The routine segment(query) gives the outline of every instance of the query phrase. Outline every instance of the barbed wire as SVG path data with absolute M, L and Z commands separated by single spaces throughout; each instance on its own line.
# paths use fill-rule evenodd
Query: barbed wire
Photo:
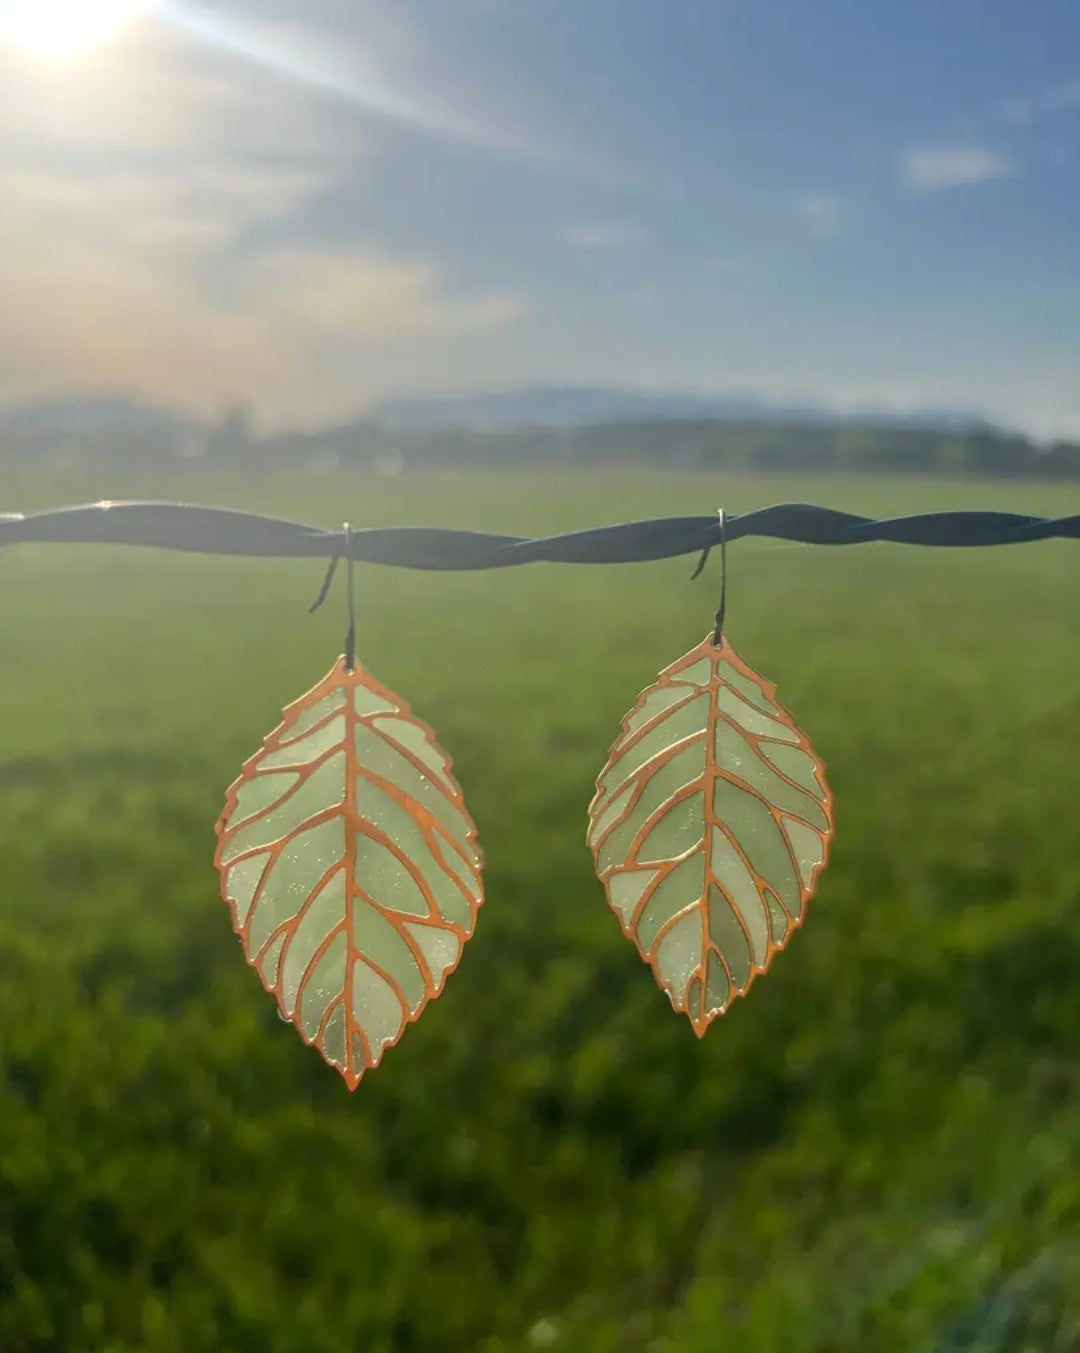
M 600 564 L 643 562 L 706 552 L 721 542 L 719 513 L 643 520 L 543 537 L 529 537 L 424 526 L 326 529 L 303 523 L 239 510 L 168 502 L 102 502 L 26 514 L 0 514 L 0 546 L 28 543 L 90 543 L 139 546 L 197 553 L 284 558 L 295 557 L 349 558 L 355 561 L 426 570 L 483 570 L 541 562 Z M 728 544 L 746 537 L 764 537 L 806 544 L 843 546 L 874 542 L 943 547 L 997 546 L 1053 539 L 1080 539 L 1080 514 L 1055 519 L 1000 511 L 941 511 L 881 520 L 805 503 L 784 503 L 725 517 L 724 535 Z

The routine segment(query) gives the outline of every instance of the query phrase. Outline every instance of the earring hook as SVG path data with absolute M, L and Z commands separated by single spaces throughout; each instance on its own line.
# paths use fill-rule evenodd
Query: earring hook
M 720 531 L 721 566 L 720 596 L 719 603 L 715 618 L 713 641 L 718 646 L 723 643 L 723 628 L 726 610 L 727 590 L 727 569 L 726 550 L 727 546 L 726 527 L 726 511 L 722 508 L 718 511 Z
M 354 671 L 356 666 L 355 643 L 355 601 L 354 578 L 355 560 L 352 552 L 353 530 L 347 521 L 343 526 L 342 533 L 344 550 L 338 549 L 332 557 L 318 595 L 308 612 L 314 614 L 323 604 L 327 598 L 343 554 L 347 561 L 347 602 L 348 624 L 345 643 L 345 669 L 349 672 Z
M 355 563 L 352 553 L 352 543 L 353 533 L 350 523 L 345 523 L 344 528 L 347 556 L 347 593 L 348 625 L 345 648 L 345 670 L 350 673 L 354 671 L 356 666 L 355 643 L 356 634 L 355 613 L 355 594 L 354 585 Z
M 719 541 L 721 552 L 721 576 L 719 606 L 715 616 L 713 642 L 719 646 L 723 641 L 723 627 L 726 609 L 727 579 L 726 554 L 727 541 L 726 532 L 726 513 L 722 507 L 718 511 L 719 533 Z M 692 580 L 698 579 L 703 570 L 714 545 L 708 544 L 704 549 L 692 576 Z

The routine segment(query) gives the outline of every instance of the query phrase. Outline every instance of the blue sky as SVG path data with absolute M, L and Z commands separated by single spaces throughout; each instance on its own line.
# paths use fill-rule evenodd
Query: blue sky
M 249 401 L 269 423 L 310 422 L 349 414 L 386 395 L 560 381 L 747 393 L 849 406 L 974 408 L 1043 437 L 1080 434 L 1080 7 L 1075 0 L 915 0 L 888 6 L 850 0 L 267 0 L 158 4 L 97 47 L 58 63 L 7 42 L 0 6 L 0 288 L 6 315 L 0 339 L 0 394 L 13 398 L 72 388 L 121 389 L 210 409 L 233 397 Z

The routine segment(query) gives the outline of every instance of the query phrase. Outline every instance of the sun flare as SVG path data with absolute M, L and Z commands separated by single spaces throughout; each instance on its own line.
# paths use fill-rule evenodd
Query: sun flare
M 156 0 L 0 0 L 0 45 L 9 44 L 40 60 L 52 62 L 65 62 L 81 57 L 116 37 L 128 23 L 155 7 Z

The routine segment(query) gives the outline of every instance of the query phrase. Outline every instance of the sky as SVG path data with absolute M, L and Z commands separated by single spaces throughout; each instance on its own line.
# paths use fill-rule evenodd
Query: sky
M 0 0 L 0 400 L 113 390 L 210 413 L 239 400 L 266 426 L 312 425 L 354 415 L 381 398 L 558 383 L 753 395 L 836 407 L 971 409 L 1042 438 L 1080 435 L 1080 3 L 1068 0 L 584 0 L 142 0 Z M 74 32 L 72 14 L 95 15 L 101 32 Z M 53 22 L 47 33 L 25 31 L 31 12 Z

